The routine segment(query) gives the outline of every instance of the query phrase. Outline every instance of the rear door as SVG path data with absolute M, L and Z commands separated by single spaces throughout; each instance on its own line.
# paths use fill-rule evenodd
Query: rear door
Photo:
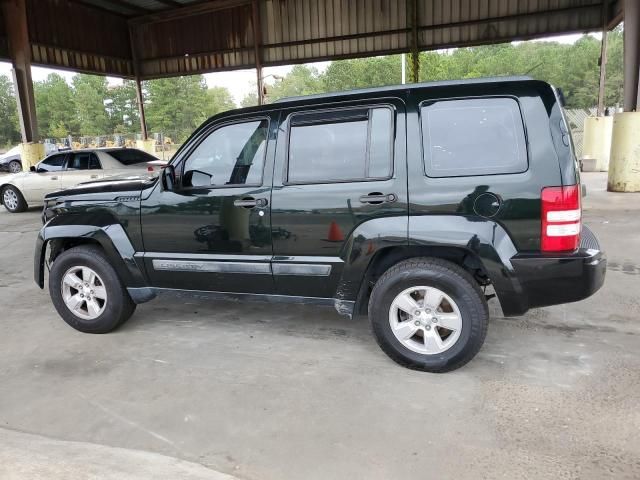
M 68 154 L 64 170 L 61 174 L 61 184 L 62 188 L 68 188 L 83 182 L 87 182 L 99 179 L 104 176 L 101 164 L 97 156 L 92 152 L 75 152 Z
M 334 296 L 334 290 L 343 268 L 342 254 L 355 228 L 372 219 L 388 216 L 408 215 L 407 203 L 405 121 L 405 105 L 399 97 L 362 102 L 349 102 L 330 108 L 324 106 L 299 108 L 282 111 L 283 120 L 279 133 L 272 199 L 273 272 L 278 294 L 328 298 Z M 361 254 L 366 255 L 373 245 L 363 244 Z M 402 237 L 406 242 L 406 229 Z

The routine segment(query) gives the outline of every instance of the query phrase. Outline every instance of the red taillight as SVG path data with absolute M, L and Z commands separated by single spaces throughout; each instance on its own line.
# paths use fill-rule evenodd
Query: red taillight
M 148 166 L 147 171 L 150 172 L 154 172 L 154 170 L 153 166 Z
M 581 221 L 581 204 L 580 199 L 581 195 L 580 184 L 561 187 L 547 187 L 542 189 L 541 197 L 542 215 L 541 250 L 546 252 L 569 251 L 577 249 L 580 243 Z

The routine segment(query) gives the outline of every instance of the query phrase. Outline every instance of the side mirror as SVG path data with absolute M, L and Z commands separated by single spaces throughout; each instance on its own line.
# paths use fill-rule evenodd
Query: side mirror
M 36 167 L 34 166 L 30 166 L 30 167 L 29 171 L 32 172 L 36 172 Z
M 162 179 L 162 183 L 164 190 L 169 191 L 173 191 L 175 188 L 176 180 L 175 169 L 173 165 L 168 165 L 163 168 L 161 179 Z

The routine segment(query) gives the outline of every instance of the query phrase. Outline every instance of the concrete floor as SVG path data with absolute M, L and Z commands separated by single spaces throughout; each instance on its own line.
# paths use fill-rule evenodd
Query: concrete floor
M 269 480 L 304 479 L 492 478 L 640 479 L 640 194 L 606 194 L 606 174 L 584 174 L 589 192 L 585 202 L 585 221 L 598 236 L 610 259 L 606 283 L 601 292 L 581 303 L 534 310 L 520 319 L 492 318 L 486 343 L 476 359 L 462 369 L 442 376 L 405 370 L 391 362 L 374 343 L 365 317 L 349 321 L 329 309 L 159 300 L 139 307 L 133 318 L 117 332 L 97 337 L 72 330 L 56 315 L 46 291 L 39 290 L 32 281 L 32 252 L 40 211 L 16 215 L 0 212 L 0 428 L 10 446 L 0 440 L 0 477 L 18 474 L 30 461 L 19 458 L 20 445 L 55 464 L 66 461 L 85 474 L 102 455 L 75 458 L 77 450 L 47 447 L 56 440 L 33 442 L 12 431 L 26 432 L 60 440 L 110 446 L 103 455 L 126 462 L 121 449 L 143 450 L 198 464 L 241 479 Z

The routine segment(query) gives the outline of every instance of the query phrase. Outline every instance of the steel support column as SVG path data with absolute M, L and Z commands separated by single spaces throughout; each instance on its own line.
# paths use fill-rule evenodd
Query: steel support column
M 624 111 L 636 111 L 640 102 L 639 75 L 640 77 L 640 1 L 636 0 L 625 0 L 624 7 Z
M 25 0 L 5 0 L 1 2 L 8 40 L 9 52 L 13 66 L 13 73 L 22 139 L 23 143 L 30 143 L 39 141 L 34 93 L 31 72 L 31 52 L 29 39 L 27 17 Z
M 148 133 L 144 105 L 144 99 L 138 59 L 133 28 L 130 24 L 129 29 L 129 38 L 131 54 L 136 85 L 136 99 L 139 112 L 139 116 L 142 139 L 145 142 L 148 138 Z
M 606 74 L 607 52 L 608 21 L 608 0 L 603 1 L 603 11 L 602 15 L 603 19 L 603 23 L 601 45 L 600 63 L 599 90 L 598 95 L 597 116 L 603 116 L 605 107 L 605 94 Z
M 137 76 L 136 80 L 136 98 L 138 106 L 140 123 L 142 137 L 143 141 L 148 139 L 148 131 L 146 122 L 146 118 L 144 104 L 144 99 L 141 80 Z
M 263 104 L 265 100 L 264 96 L 264 88 L 260 46 L 261 40 L 261 31 L 259 11 L 259 6 L 256 0 L 252 0 L 252 18 L 254 42 L 254 51 L 257 79 L 258 101 L 259 106 Z

